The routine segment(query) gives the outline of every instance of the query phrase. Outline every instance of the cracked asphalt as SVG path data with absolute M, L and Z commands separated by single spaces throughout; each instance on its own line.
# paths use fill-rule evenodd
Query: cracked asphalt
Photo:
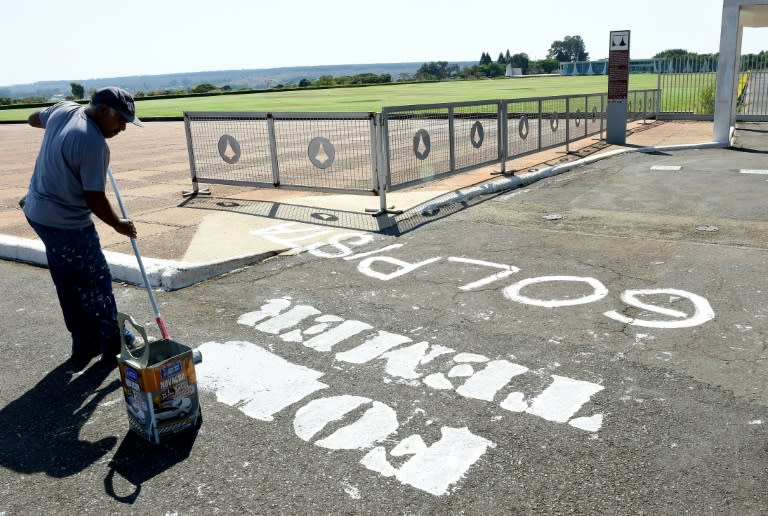
M 103 374 L 94 369 L 73 377 L 58 367 L 68 351 L 62 323 L 46 270 L 2 262 L 0 392 L 0 514 L 84 513 L 191 514 L 231 513 L 498 514 L 764 514 L 768 509 L 768 278 L 768 175 L 753 172 L 765 168 L 764 154 L 729 148 L 623 155 L 584 166 L 521 189 L 441 209 L 400 236 L 348 234 L 308 252 L 288 254 L 179 291 L 157 293 L 173 337 L 195 348 L 214 349 L 212 344 L 250 346 L 320 374 L 325 388 L 260 419 L 247 413 L 244 398 L 230 404 L 213 385 L 202 391 L 204 422 L 198 435 L 155 447 L 130 436 L 115 371 Z M 307 322 L 244 324 L 241 315 L 261 311 L 270 300 L 310 310 L 324 321 L 359 321 L 384 338 L 399 336 L 460 352 L 420 361 L 413 377 L 396 371 L 393 355 L 355 361 L 347 357 L 357 348 L 341 343 L 329 353 L 308 347 L 307 339 L 318 332 Z M 324 444 L 350 421 L 335 421 L 315 439 L 301 438 L 302 416 L 314 402 L 354 396 L 379 402 L 397 414 L 398 430 L 380 442 L 393 469 L 388 475 L 363 464 L 374 445 L 342 448 Z M 446 428 L 463 429 L 490 446 L 442 491 L 429 484 L 444 471 L 421 464 L 422 475 L 410 475 L 395 443 L 412 443 L 404 457 L 421 450 L 405 437 L 419 435 L 427 447 L 439 441 Z M 437 389 L 429 378 L 457 385 L 468 364 L 480 371 L 482 358 L 491 363 L 517 364 L 526 370 L 483 400 L 457 388 Z M 533 408 L 549 384 L 565 379 L 596 388 L 576 413 L 561 420 Z M 145 293 L 136 287 L 116 286 L 119 307 L 153 327 Z M 219 357 L 204 352 L 200 375 Z M 268 370 L 254 370 L 254 377 L 268 377 Z

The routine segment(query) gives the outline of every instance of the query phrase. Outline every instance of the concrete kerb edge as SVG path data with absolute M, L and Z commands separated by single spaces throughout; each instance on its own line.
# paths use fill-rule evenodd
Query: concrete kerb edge
M 285 250 L 281 249 L 255 254 L 241 255 L 226 260 L 202 263 L 197 263 L 149 258 L 141 259 L 151 288 L 157 288 L 165 290 L 176 290 L 261 261 Z M 7 260 L 47 267 L 47 262 L 44 245 L 41 241 L 0 234 L 0 258 Z M 106 250 L 104 254 L 114 280 L 136 285 L 143 286 L 144 282 L 135 256 Z
M 649 153 L 664 151 L 673 151 L 728 147 L 728 143 L 712 142 L 702 143 L 620 149 L 603 153 L 562 164 L 550 166 L 542 169 L 517 176 L 504 177 L 479 185 L 456 191 L 424 204 L 413 210 L 425 214 L 434 213 L 442 207 L 461 202 L 465 202 L 480 195 L 494 194 L 526 186 L 543 179 L 561 174 L 578 167 L 626 153 L 634 152 Z

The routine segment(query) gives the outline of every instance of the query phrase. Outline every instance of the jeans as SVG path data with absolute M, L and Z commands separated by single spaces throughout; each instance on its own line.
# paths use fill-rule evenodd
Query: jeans
M 120 352 L 120 337 L 119 326 L 116 319 L 117 310 L 112 287 L 112 276 L 101 248 L 98 235 L 93 224 L 81 229 L 63 229 L 39 224 L 27 219 L 29 223 L 44 243 L 50 274 L 54 283 L 67 328 L 72 336 L 72 356 L 89 357 L 102 353 L 114 356 Z

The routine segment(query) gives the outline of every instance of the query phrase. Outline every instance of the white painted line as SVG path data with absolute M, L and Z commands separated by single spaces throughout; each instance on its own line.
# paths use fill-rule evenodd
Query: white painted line
M 652 172 L 653 171 L 677 171 L 681 170 L 682 166 L 672 165 L 656 165 L 651 167 Z
M 741 168 L 740 173 L 745 174 L 766 175 L 768 175 L 768 170 L 752 169 L 742 169 Z

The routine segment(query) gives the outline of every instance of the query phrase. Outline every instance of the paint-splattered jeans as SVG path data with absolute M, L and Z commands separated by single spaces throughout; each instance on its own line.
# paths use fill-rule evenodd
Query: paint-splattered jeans
M 30 226 L 34 229 L 45 245 L 49 270 L 56 289 L 66 326 L 72 337 L 72 356 L 90 357 L 100 353 L 116 355 L 120 349 L 120 337 L 118 324 L 116 320 L 117 311 L 112 286 L 112 277 L 100 245 L 99 237 L 93 225 L 79 229 L 62 229 L 38 224 L 28 219 Z

